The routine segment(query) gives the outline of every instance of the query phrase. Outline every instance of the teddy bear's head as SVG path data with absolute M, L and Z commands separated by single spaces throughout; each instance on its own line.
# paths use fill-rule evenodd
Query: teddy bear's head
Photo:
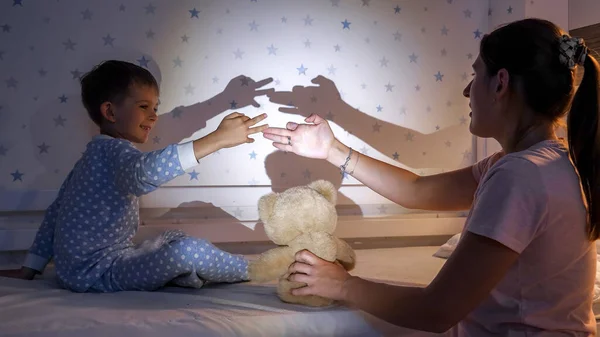
M 337 213 L 335 208 L 337 195 L 337 190 L 331 182 L 323 180 L 317 180 L 305 186 L 292 187 L 280 193 L 271 193 L 260 198 L 258 205 L 260 218 L 263 222 L 266 234 L 275 244 L 284 245 L 303 233 L 320 231 L 332 234 L 337 222 Z

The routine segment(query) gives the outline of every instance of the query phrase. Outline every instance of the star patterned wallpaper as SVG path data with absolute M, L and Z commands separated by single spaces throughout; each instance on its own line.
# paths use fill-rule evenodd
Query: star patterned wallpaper
M 139 148 L 149 150 L 202 136 L 214 130 L 225 115 L 237 110 L 252 116 L 266 111 L 270 126 L 283 126 L 288 121 L 301 121 L 307 113 L 316 112 L 329 119 L 336 136 L 358 151 L 423 174 L 436 173 L 469 165 L 476 160 L 474 142 L 469 132 L 468 101 L 461 95 L 470 78 L 480 39 L 494 25 L 524 17 L 524 1 L 438 0 L 223 0 L 169 1 L 165 0 L 95 1 L 57 0 L 39 1 L 11 0 L 0 3 L 0 189 L 5 191 L 57 189 L 97 129 L 88 118 L 81 104 L 78 79 L 96 64 L 108 58 L 127 60 L 147 68 L 155 75 L 161 86 L 160 120 L 148 143 Z M 202 160 L 201 164 L 167 184 L 173 186 L 243 186 L 258 185 L 284 188 L 323 178 L 342 184 L 359 184 L 352 177 L 340 177 L 338 168 L 326 163 L 279 152 L 260 136 L 254 136 L 256 142 L 218 152 Z M 276 92 L 269 97 L 254 92 L 272 87 Z

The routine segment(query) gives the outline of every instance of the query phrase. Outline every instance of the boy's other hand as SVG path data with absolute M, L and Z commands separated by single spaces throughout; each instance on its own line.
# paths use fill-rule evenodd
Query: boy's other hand
M 266 118 L 267 114 L 262 114 L 252 118 L 237 112 L 235 112 L 226 116 L 214 132 L 214 134 L 221 148 L 226 148 L 236 146 L 245 143 L 251 143 L 255 141 L 253 138 L 248 137 L 249 135 L 261 132 L 268 128 L 268 124 L 252 127 Z
M 0 277 L 19 278 L 19 279 L 32 280 L 37 272 L 35 270 L 25 267 L 18 269 L 4 270 L 0 270 Z

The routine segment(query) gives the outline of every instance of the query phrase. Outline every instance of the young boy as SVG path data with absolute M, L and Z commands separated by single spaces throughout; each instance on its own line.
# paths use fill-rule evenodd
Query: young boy
M 127 62 L 111 60 L 101 63 L 81 79 L 82 101 L 91 119 L 100 127 L 101 133 L 93 139 L 62 185 L 56 199 L 47 210 L 22 269 L 18 271 L 3 271 L 0 275 L 32 279 L 36 273 L 41 273 L 50 259 L 54 258 L 57 277 L 62 286 L 75 292 L 110 292 L 128 290 L 155 290 L 171 282 L 179 286 L 201 287 L 205 281 L 232 282 L 247 280 L 248 260 L 219 250 L 205 240 L 190 237 L 180 231 L 168 231 L 159 237 L 136 248 L 132 242 L 139 223 L 138 197 L 152 191 L 198 164 L 198 160 L 220 149 L 254 141 L 247 136 L 263 131 L 267 125 L 252 127 L 266 118 L 265 114 L 252 118 L 239 113 L 233 113 L 225 117 L 215 131 L 204 137 L 191 142 L 170 145 L 157 151 L 140 152 L 131 143 L 145 143 L 158 118 L 157 111 L 159 89 L 155 78 L 145 69 Z

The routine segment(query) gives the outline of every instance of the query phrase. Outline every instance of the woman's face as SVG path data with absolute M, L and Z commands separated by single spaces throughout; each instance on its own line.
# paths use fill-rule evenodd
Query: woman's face
M 473 135 L 484 138 L 497 136 L 499 131 L 504 123 L 502 117 L 499 107 L 496 103 L 496 90 L 498 86 L 497 75 L 489 76 L 485 64 L 478 56 L 473 65 L 474 72 L 472 81 L 467 85 L 463 91 L 463 95 L 469 99 L 469 105 L 471 109 L 470 118 L 471 116 L 470 131 Z

